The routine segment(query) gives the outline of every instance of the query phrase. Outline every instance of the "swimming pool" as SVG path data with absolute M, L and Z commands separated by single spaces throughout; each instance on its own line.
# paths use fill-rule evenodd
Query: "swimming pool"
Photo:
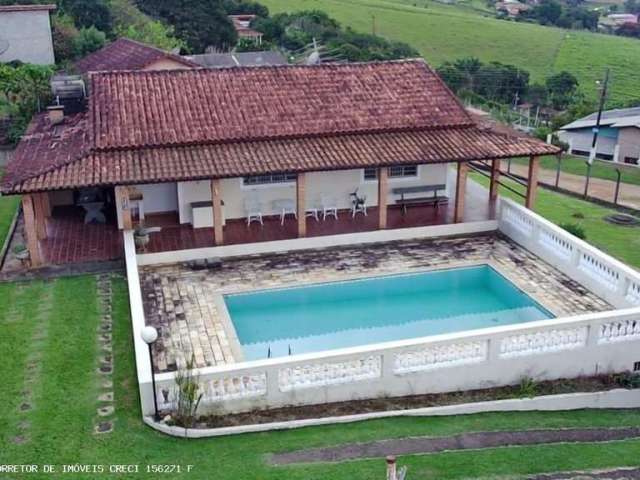
M 408 274 L 391 275 L 289 288 L 225 295 L 224 300 L 246 360 L 253 360 L 348 347 L 519 323 L 554 318 L 550 313 L 487 264 L 479 266 Z

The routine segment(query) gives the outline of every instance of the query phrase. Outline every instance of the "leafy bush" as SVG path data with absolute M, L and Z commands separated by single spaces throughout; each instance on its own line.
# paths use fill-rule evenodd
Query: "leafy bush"
M 81 29 L 78 36 L 74 40 L 76 55 L 80 58 L 101 48 L 105 45 L 106 39 L 105 33 L 92 26 L 90 27 Z
M 625 388 L 633 389 L 634 388 L 640 388 L 640 373 L 625 371 L 625 372 L 617 374 L 612 375 L 613 382 Z
M 74 23 L 73 19 L 67 15 L 59 14 L 52 16 L 52 33 L 55 57 L 58 63 L 62 63 L 74 60 L 76 53 L 76 42 L 79 32 Z
M 579 239 L 586 240 L 586 233 L 583 227 L 578 224 L 574 223 L 563 223 L 559 225 L 559 226 Z
M 537 392 L 537 386 L 535 381 L 530 377 L 525 376 L 521 378 L 517 394 L 518 396 L 523 398 L 527 397 L 532 397 L 536 396 Z

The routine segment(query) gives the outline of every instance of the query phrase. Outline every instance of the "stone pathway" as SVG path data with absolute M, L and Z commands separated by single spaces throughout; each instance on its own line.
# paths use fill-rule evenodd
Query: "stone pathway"
M 339 462 L 348 460 L 368 458 L 383 458 L 389 455 L 404 455 L 434 453 L 449 451 L 543 444 L 587 442 L 600 442 L 636 438 L 640 437 L 640 428 L 636 427 L 610 429 L 559 429 L 469 433 L 446 437 L 415 437 L 375 441 L 364 443 L 351 444 L 274 454 L 269 457 L 269 463 L 276 465 L 322 462 Z
M 97 285 L 97 290 L 100 308 L 102 316 L 97 334 L 100 351 L 97 372 L 100 388 L 97 400 L 99 406 L 97 409 L 97 417 L 95 421 L 94 430 L 96 434 L 112 433 L 114 427 L 113 418 L 115 411 L 114 403 L 113 380 L 113 363 L 112 332 L 113 326 L 111 305 L 112 299 L 112 288 L 111 277 L 108 273 L 98 276 Z
M 34 400 L 33 391 L 40 382 L 42 359 L 42 353 L 48 336 L 49 316 L 52 299 L 52 288 L 50 284 L 46 284 L 35 315 L 35 323 L 30 341 L 30 352 L 26 359 L 24 378 L 18 409 L 18 432 L 13 438 L 13 442 L 17 444 L 24 444 L 30 440 L 29 433 L 31 426 L 30 415 L 36 407 Z M 10 322 L 12 318 L 17 321 L 22 318 L 23 312 L 18 311 L 18 305 L 14 303 L 13 309 L 7 314 Z
M 377 275 L 456 267 L 489 263 L 544 306 L 557 315 L 578 314 L 605 310 L 610 308 L 605 302 L 531 253 L 502 236 L 494 234 L 467 237 L 413 240 L 286 253 L 224 260 L 221 268 L 209 270 L 197 270 L 183 264 L 142 267 L 140 274 L 146 321 L 158 329 L 160 337 L 154 345 L 154 358 L 158 371 L 171 371 L 183 365 L 194 355 L 197 368 L 238 362 L 233 346 L 233 335 L 218 307 L 221 294 L 276 287 L 342 280 Z

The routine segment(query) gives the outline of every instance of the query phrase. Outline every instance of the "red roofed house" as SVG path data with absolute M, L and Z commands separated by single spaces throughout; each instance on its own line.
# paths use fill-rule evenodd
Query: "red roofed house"
M 333 65 L 111 72 L 91 73 L 89 111 L 61 118 L 59 110 L 37 116 L 17 148 L 1 187 L 3 194 L 23 194 L 25 232 L 34 265 L 105 258 L 120 254 L 121 238 L 117 228 L 131 229 L 137 217 L 163 230 L 153 235 L 147 251 L 166 251 L 238 243 L 487 219 L 497 195 L 498 158 L 530 157 L 530 179 L 526 206 L 533 207 L 539 155 L 556 154 L 557 148 L 529 138 L 514 137 L 478 126 L 441 80 L 422 60 Z M 469 161 L 493 160 L 491 195 L 484 197 L 466 186 Z M 448 181 L 450 165 L 457 165 L 457 174 Z
M 229 16 L 240 39 L 250 39 L 254 41 L 258 44 L 262 44 L 262 33 L 251 28 L 250 25 L 256 15 L 244 14 L 246 15 L 229 15 Z
M 93 71 L 147 70 L 162 70 L 179 69 L 199 67 L 199 65 L 187 59 L 146 44 L 122 37 L 108 44 L 104 47 L 84 57 L 74 64 L 76 72 L 83 74 Z

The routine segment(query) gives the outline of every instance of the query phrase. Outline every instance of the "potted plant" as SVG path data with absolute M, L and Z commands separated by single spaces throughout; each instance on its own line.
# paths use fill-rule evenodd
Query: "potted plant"
M 160 227 L 146 227 L 142 224 L 138 224 L 134 230 L 134 241 L 136 246 L 143 250 L 144 250 L 150 241 L 150 234 L 156 232 L 160 232 Z
M 30 259 L 30 255 L 29 251 L 25 245 L 23 244 L 17 244 L 13 249 L 13 253 L 14 255 L 23 265 L 27 263 Z

